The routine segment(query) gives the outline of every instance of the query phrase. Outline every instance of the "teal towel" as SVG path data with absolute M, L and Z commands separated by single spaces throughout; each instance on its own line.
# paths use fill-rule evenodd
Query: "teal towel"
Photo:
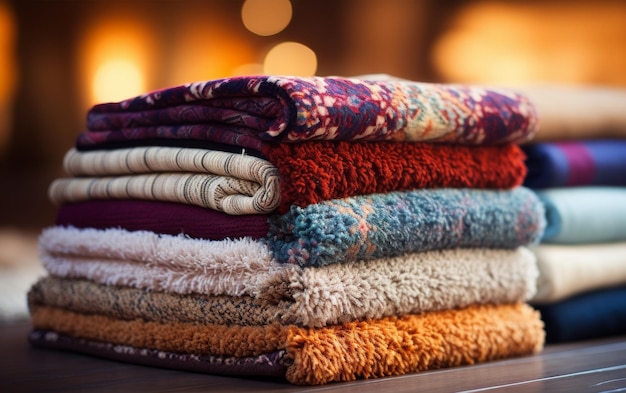
M 556 188 L 536 192 L 545 205 L 547 225 L 541 242 L 545 243 L 577 244 L 610 242 L 626 240 L 626 187 L 573 187 L 571 188 Z
M 269 247 L 277 261 L 304 266 L 321 266 L 337 263 L 397 256 L 407 253 L 441 249 L 464 248 L 513 248 L 538 242 L 545 226 L 545 217 L 542 203 L 531 190 L 521 187 L 509 190 L 449 189 L 422 189 L 405 192 L 380 193 L 327 201 L 303 207 L 292 206 L 288 213 L 270 218 Z

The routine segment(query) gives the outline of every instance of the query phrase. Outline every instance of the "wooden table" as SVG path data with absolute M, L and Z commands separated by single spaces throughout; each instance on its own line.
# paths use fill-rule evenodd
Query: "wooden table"
M 279 381 L 222 377 L 139 366 L 66 352 L 31 348 L 26 340 L 29 324 L 24 322 L 0 325 L 0 393 L 27 392 L 199 392 L 203 391 L 220 392 L 244 391 L 249 392 L 324 392 L 333 391 L 366 393 L 371 392 L 503 392 L 619 392 L 626 391 L 626 337 L 620 337 L 568 344 L 548 346 L 541 355 L 506 360 L 465 367 L 461 367 L 388 378 L 308 387 L 298 387 Z

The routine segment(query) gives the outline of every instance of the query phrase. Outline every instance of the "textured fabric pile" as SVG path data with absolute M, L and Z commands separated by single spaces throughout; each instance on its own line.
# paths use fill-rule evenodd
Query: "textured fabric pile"
M 55 224 L 45 229 L 39 239 L 40 257 L 49 275 L 34 285 L 28 295 L 33 328 L 29 338 L 33 345 L 76 351 L 141 364 L 224 375 L 279 377 L 295 384 L 315 384 L 396 375 L 537 353 L 544 345 L 544 329 L 538 312 L 526 303 L 535 294 L 538 272 L 535 256 L 528 247 L 539 242 L 545 227 L 545 208 L 535 193 L 521 185 L 527 171 L 520 143 L 530 141 L 537 127 L 536 109 L 525 96 L 505 90 L 403 81 L 332 78 L 240 77 L 174 87 L 116 103 L 98 105 L 89 110 L 87 127 L 64 158 L 67 177 L 55 180 L 49 190 L 50 199 L 59 206 Z
M 523 147 L 527 157 L 528 174 L 523 184 L 536 191 L 546 210 L 547 225 L 540 245 L 533 247 L 540 271 L 537 292 L 531 302 L 540 310 L 546 326 L 546 341 L 551 342 L 574 341 L 626 333 L 626 92 L 618 90 L 573 88 L 569 91 L 551 92 L 545 89 L 529 93 L 536 101 L 542 100 L 545 115 L 542 119 L 543 125 L 533 142 Z

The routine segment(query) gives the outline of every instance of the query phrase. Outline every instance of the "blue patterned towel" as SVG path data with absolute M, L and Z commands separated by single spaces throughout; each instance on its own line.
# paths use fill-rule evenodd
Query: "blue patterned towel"
M 547 224 L 542 242 L 547 243 L 574 244 L 611 242 L 626 240 L 626 187 L 573 187 L 571 188 L 556 188 L 536 192 L 545 205 Z
M 511 190 L 499 191 L 471 189 L 423 189 L 406 192 L 367 195 L 327 201 L 301 208 L 294 205 L 288 213 L 270 218 L 269 247 L 277 261 L 304 266 L 322 266 L 336 263 L 396 256 L 406 253 L 440 249 L 465 248 L 513 248 L 538 242 L 545 226 L 544 206 L 533 192 L 521 186 Z

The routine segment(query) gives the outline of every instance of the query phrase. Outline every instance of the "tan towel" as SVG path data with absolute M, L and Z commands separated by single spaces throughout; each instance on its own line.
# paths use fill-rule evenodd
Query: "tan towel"
M 626 242 L 574 245 L 542 245 L 531 248 L 536 255 L 540 273 L 537 286 L 537 292 L 532 299 L 533 303 L 539 304 L 554 303 L 584 292 L 604 288 L 626 284 Z

